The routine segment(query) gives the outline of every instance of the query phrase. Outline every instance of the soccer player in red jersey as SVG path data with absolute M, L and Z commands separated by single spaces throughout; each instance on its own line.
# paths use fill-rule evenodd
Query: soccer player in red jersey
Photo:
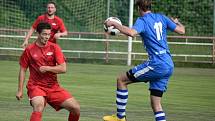
M 77 100 L 66 90 L 59 86 L 57 79 L 57 74 L 64 73 L 66 72 L 66 65 L 64 56 L 59 46 L 58 45 L 48 41 L 51 34 L 51 25 L 48 23 L 39 23 L 36 29 L 38 36 L 35 42 L 31 44 L 27 47 L 23 53 L 20 58 L 20 66 L 19 77 L 18 90 L 16 94 L 17 101 L 23 97 L 23 89 L 26 71 L 29 67 L 30 75 L 27 85 L 27 92 L 30 102 L 31 106 L 33 107 L 33 111 L 31 115 L 30 121 L 42 121 L 42 114 L 47 102 L 51 106 L 57 111 L 63 108 L 70 112 L 69 116 L 68 121 L 78 121 L 80 114 L 80 106 Z
M 25 36 L 24 44 L 23 42 L 22 47 L 25 48 L 28 44 L 29 39 L 35 30 L 37 26 L 40 22 L 47 22 L 51 25 L 52 29 L 51 30 L 51 34 L 49 40 L 51 42 L 56 43 L 56 40 L 61 37 L 64 36 L 66 36 L 68 33 L 63 21 L 61 18 L 55 15 L 56 11 L 56 3 L 51 1 L 47 3 L 47 12 L 44 14 L 38 17 L 33 24 L 28 33 L 26 37 Z

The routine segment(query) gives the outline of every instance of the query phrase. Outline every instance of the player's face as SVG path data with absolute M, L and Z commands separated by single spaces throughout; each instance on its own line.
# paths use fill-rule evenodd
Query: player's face
M 46 29 L 42 30 L 42 31 L 39 35 L 39 39 L 41 44 L 44 45 L 45 45 L 50 37 L 51 31 L 50 29 Z
M 48 4 L 47 7 L 47 12 L 49 16 L 54 15 L 56 11 L 56 8 L 54 4 Z

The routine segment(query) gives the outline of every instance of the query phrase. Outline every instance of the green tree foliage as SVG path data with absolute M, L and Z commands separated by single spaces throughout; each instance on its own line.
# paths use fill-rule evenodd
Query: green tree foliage
M 181 22 L 186 26 L 186 35 L 197 36 L 213 36 L 213 0 L 154 0 L 152 7 L 152 11 L 162 13 L 170 17 L 178 17 Z M 69 31 L 99 32 L 103 32 L 103 23 L 107 16 L 107 0 L 54 0 L 57 4 L 57 15 L 61 17 L 64 21 Z M 37 17 L 39 15 L 43 14 L 46 10 L 46 3 L 50 0 L 0 0 L 0 26 L 6 28 L 21 28 L 28 29 Z M 124 25 L 128 25 L 129 11 L 129 0 L 110 0 L 110 7 L 109 16 L 114 16 L 119 17 Z M 134 22 L 139 15 L 136 8 L 134 11 Z
M 212 36 L 213 32 L 213 0 L 160 0 L 153 3 L 153 10 L 156 12 L 160 12 L 165 14 L 170 17 L 178 17 L 181 22 L 186 26 L 186 35 L 201 36 Z

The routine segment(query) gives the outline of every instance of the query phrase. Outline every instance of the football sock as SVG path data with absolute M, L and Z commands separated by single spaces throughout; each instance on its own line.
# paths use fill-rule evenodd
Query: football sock
M 80 116 L 80 114 L 75 114 L 71 112 L 70 112 L 69 116 L 68 121 L 78 121 Z
M 166 121 L 165 117 L 165 113 L 163 111 L 159 111 L 154 113 L 155 117 L 155 120 L 158 121 Z
M 42 116 L 42 112 L 38 112 L 34 111 L 35 112 L 32 112 L 31 116 L 30 121 L 41 121 Z
M 128 90 L 127 89 L 125 90 L 117 89 L 116 93 L 116 97 L 117 111 L 117 117 L 120 119 L 124 118 L 126 114 L 126 108 L 128 97 Z

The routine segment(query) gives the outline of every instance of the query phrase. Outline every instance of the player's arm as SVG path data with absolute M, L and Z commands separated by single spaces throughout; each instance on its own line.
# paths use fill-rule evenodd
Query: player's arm
M 56 43 L 54 47 L 55 48 L 55 52 L 54 53 L 55 59 L 57 64 L 54 66 L 41 66 L 39 70 L 41 70 L 39 71 L 43 73 L 47 72 L 50 72 L 58 74 L 61 73 L 65 73 L 67 69 L 66 68 L 66 64 L 64 54 L 63 54 L 61 49 Z
M 136 30 L 123 25 L 121 25 L 115 22 L 111 21 L 107 21 L 105 22 L 106 26 L 110 27 L 108 26 L 113 26 L 117 29 L 122 33 L 128 36 L 129 36 L 133 37 L 137 35 L 138 33 Z
M 54 38 L 57 39 L 61 37 L 69 35 L 68 34 L 68 32 L 66 28 L 62 19 L 59 20 L 59 25 L 60 27 L 59 32 L 54 35 Z
M 18 81 L 19 79 L 18 84 L 18 89 L 16 95 L 17 100 L 20 100 L 23 96 L 23 90 L 25 77 L 26 71 L 28 69 L 21 67 L 23 66 L 20 66 L 19 75 Z
M 55 39 L 59 39 L 61 37 L 69 35 L 68 34 L 67 30 L 63 31 L 65 32 L 59 32 L 54 35 L 54 37 Z
M 123 25 L 120 25 L 118 24 L 114 26 L 122 33 L 128 36 L 134 37 L 138 34 L 136 30 Z
M 66 71 L 66 64 L 64 61 L 64 63 L 54 66 L 42 66 L 39 68 L 40 72 L 45 73 L 46 72 L 50 72 L 58 74 L 61 73 L 65 73 Z
M 176 25 L 176 27 L 174 31 L 175 32 L 179 34 L 185 34 L 185 28 L 183 24 L 181 24 L 177 18 L 171 18 L 171 19 Z
M 28 44 L 29 39 L 35 30 L 32 26 L 30 29 L 31 30 L 29 30 L 27 35 L 26 36 L 22 45 L 23 49 L 24 47 L 25 49 Z

